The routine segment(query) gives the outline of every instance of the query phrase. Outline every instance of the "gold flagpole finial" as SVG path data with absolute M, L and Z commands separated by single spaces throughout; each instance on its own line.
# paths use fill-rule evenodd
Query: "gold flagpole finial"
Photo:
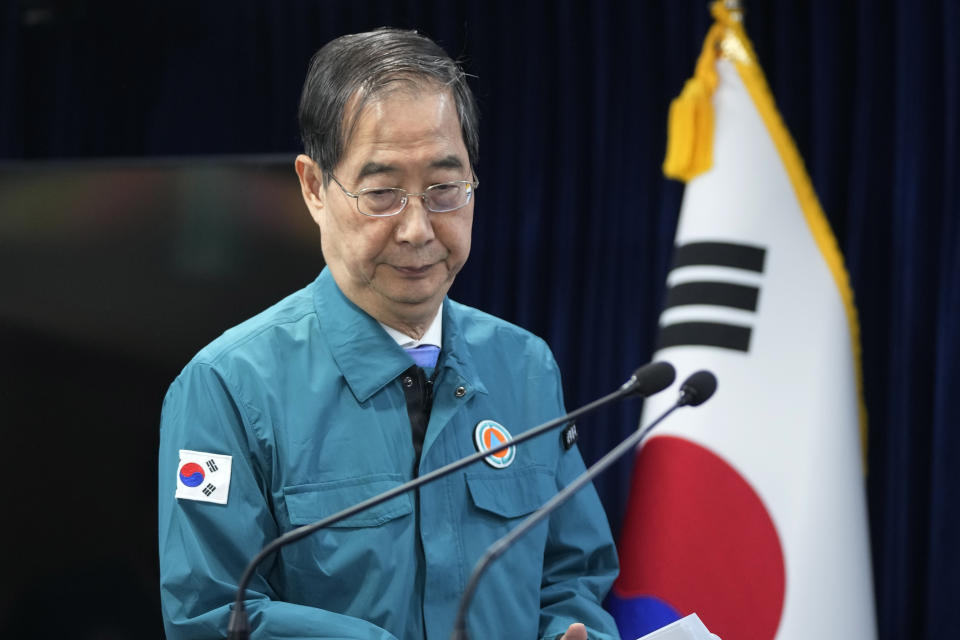
M 743 12 L 742 2 L 739 0 L 724 0 L 724 7 L 730 15 L 731 19 L 737 22 L 742 22 Z
M 711 11 L 717 23 L 723 25 L 723 35 L 717 43 L 722 57 L 744 64 L 749 64 L 752 58 L 747 46 L 743 22 L 743 9 L 741 0 L 716 0 L 711 7 Z

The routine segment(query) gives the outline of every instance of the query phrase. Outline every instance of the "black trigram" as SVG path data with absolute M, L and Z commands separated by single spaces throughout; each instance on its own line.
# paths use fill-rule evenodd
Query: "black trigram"
M 705 319 L 701 321 L 689 321 L 677 322 L 661 326 L 657 345 L 657 349 L 683 345 L 709 346 L 745 352 L 749 350 L 752 327 Z M 729 282 L 713 280 L 677 283 L 668 290 L 664 309 L 687 305 L 706 305 L 726 307 L 749 312 L 756 312 L 759 293 L 759 287 Z M 766 254 L 766 249 L 754 246 L 722 242 L 698 242 L 678 246 L 675 251 L 672 269 L 690 266 L 716 266 L 743 270 L 758 273 L 763 273 Z
M 208 483 L 203 489 L 202 491 L 205 495 L 209 497 L 216 489 L 216 487 L 210 483 Z
M 211 472 L 216 472 L 218 469 L 218 467 L 213 459 L 210 459 L 206 461 L 206 465 L 210 471 Z

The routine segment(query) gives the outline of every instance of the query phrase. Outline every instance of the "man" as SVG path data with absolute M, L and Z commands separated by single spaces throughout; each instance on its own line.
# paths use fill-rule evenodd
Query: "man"
M 306 206 L 319 227 L 326 267 L 312 284 L 217 339 L 188 363 L 164 401 L 160 453 L 160 549 L 162 606 L 168 639 L 223 637 L 238 578 L 256 552 L 278 535 L 331 514 L 563 413 L 560 377 L 545 343 L 519 328 L 445 298 L 469 253 L 477 152 L 476 107 L 462 72 L 435 43 L 413 32 L 385 29 L 336 39 L 312 59 L 299 109 L 305 152 L 295 162 Z M 447 638 L 451 631 L 457 602 L 474 564 L 486 548 L 583 471 L 580 454 L 550 433 L 350 518 L 282 550 L 259 567 L 245 598 L 255 638 Z M 599 606 L 618 570 L 613 543 L 595 492 L 590 487 L 525 537 L 485 574 L 467 618 L 472 638 L 618 638 L 613 621 Z

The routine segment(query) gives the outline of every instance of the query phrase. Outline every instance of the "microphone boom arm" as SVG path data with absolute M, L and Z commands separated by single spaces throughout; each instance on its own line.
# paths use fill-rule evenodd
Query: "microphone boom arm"
M 635 431 L 562 490 L 555 495 L 541 507 L 529 516 L 516 527 L 488 548 L 475 567 L 461 597 L 451 640 L 466 640 L 466 611 L 473 597 L 481 577 L 489 565 L 498 558 L 518 539 L 539 523 L 560 505 L 626 453 L 635 448 L 648 433 L 674 411 L 682 405 L 677 403 L 644 429 Z
M 636 390 L 628 382 L 615 391 L 576 410 L 535 427 L 491 449 L 473 454 L 427 473 L 399 486 L 329 516 L 319 521 L 293 529 L 270 542 L 256 555 L 246 568 L 239 582 L 235 601 L 228 625 L 228 640 L 244 640 L 249 637 L 249 626 L 243 602 L 244 595 L 256 568 L 263 560 L 283 546 L 295 542 L 339 521 L 398 496 L 460 469 L 481 459 L 533 438 L 562 424 L 569 422 L 614 400 L 635 394 Z
M 244 595 L 257 567 L 263 560 L 283 546 L 295 542 L 339 521 L 398 496 L 451 473 L 484 458 L 526 441 L 560 425 L 571 421 L 612 401 L 634 395 L 649 396 L 669 386 L 674 381 L 675 369 L 667 362 L 653 362 L 637 369 L 628 381 L 615 391 L 578 409 L 533 428 L 512 439 L 485 451 L 481 451 L 451 463 L 343 510 L 319 521 L 296 528 L 278 537 L 265 546 L 247 566 L 238 584 L 235 600 L 228 624 L 228 640 L 247 640 L 251 631 L 244 603 Z

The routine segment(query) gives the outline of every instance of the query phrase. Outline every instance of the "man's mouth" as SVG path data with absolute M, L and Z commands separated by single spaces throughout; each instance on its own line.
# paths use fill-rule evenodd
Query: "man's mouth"
M 416 266 L 394 266 L 394 268 L 402 274 L 414 276 L 424 274 L 432 268 L 435 264 L 426 264 L 428 265 Z

